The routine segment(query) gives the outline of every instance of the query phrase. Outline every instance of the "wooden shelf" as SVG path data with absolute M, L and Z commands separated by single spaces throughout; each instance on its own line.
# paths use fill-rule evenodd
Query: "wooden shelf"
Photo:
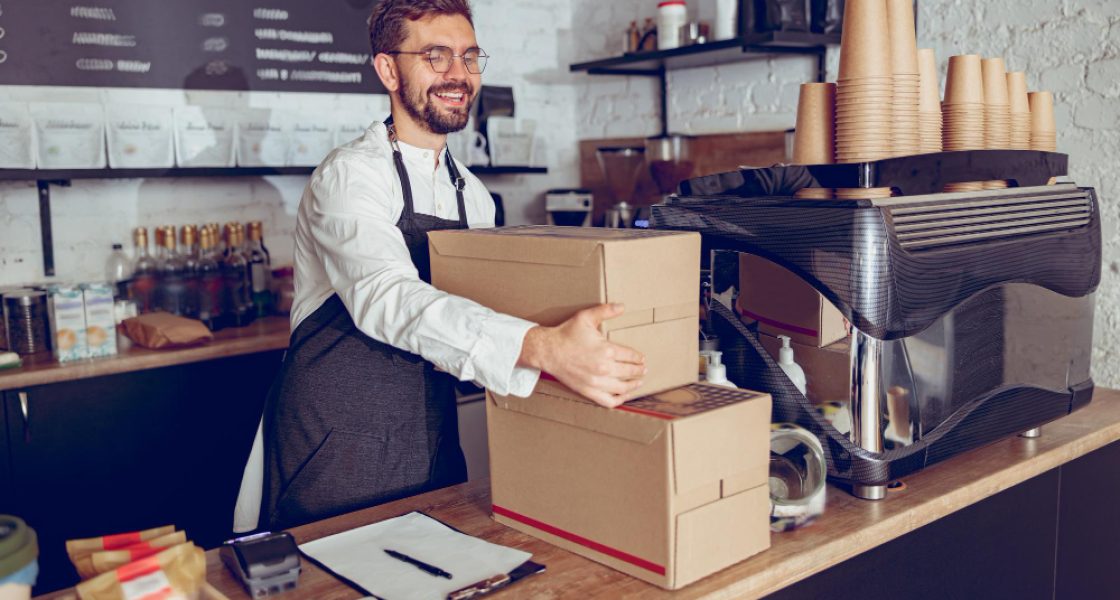
M 840 34 L 819 34 L 804 32 L 777 32 L 751 34 L 737 38 L 692 45 L 673 49 L 641 52 L 574 64 L 569 67 L 572 72 L 587 72 L 593 75 L 625 75 L 658 76 L 667 70 L 719 65 L 774 54 L 793 54 L 822 55 L 828 45 L 839 44 Z
M 316 167 L 244 167 L 222 168 L 177 168 L 128 169 L 60 169 L 56 170 L 42 169 L 0 169 L 0 180 L 26 180 L 54 182 L 81 179 L 121 179 L 144 178 L 197 177 L 252 177 L 286 175 L 310 175 Z M 469 168 L 474 175 L 547 174 L 547 167 L 509 166 L 478 166 Z

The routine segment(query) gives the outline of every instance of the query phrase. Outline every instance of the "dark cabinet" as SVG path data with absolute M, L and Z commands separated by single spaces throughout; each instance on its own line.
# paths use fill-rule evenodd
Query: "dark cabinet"
M 7 391 L 5 395 L 8 483 L 0 494 L 0 511 L 20 515 L 39 533 L 41 550 L 38 594 L 77 582 L 64 552 L 64 540 L 173 524 L 184 530 L 195 543 L 210 548 L 229 536 L 234 502 L 267 390 L 279 369 L 282 352 L 276 351 Z

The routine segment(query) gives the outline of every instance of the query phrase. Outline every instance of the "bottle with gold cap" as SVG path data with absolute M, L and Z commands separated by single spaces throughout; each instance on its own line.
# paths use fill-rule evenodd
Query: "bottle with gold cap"
M 256 318 L 252 300 L 250 274 L 248 262 L 241 251 L 244 233 L 240 223 L 230 221 L 225 227 L 226 247 L 222 265 L 226 302 L 222 305 L 229 324 L 235 327 L 240 327 L 250 323 Z
M 211 331 L 220 329 L 224 326 L 222 306 L 224 285 L 222 272 L 215 249 L 215 237 L 213 229 L 208 225 L 202 227 L 199 234 L 199 254 L 197 263 L 198 293 L 198 317 Z
M 149 253 L 148 242 L 148 230 L 144 227 L 138 227 L 133 230 L 133 240 L 135 252 L 132 280 L 129 285 L 129 296 L 136 303 L 138 312 L 144 313 L 156 310 L 156 295 L 158 282 L 157 263 Z
M 245 254 L 249 264 L 253 303 L 258 317 L 263 317 L 270 313 L 273 302 L 271 288 L 271 271 L 268 257 L 263 247 L 263 225 L 259 220 L 248 223 L 248 241 L 245 245 Z
M 198 319 L 199 287 L 199 279 L 198 268 L 199 260 L 198 231 L 196 226 L 189 224 L 182 226 L 179 231 L 180 254 L 183 265 L 183 279 L 185 287 L 185 295 L 184 316 L 194 319 Z
M 186 285 L 184 280 L 185 270 L 185 264 L 178 252 L 174 226 L 164 226 L 162 230 L 163 256 L 158 262 L 159 284 L 159 303 L 163 311 L 179 316 L 185 316 L 188 303 Z

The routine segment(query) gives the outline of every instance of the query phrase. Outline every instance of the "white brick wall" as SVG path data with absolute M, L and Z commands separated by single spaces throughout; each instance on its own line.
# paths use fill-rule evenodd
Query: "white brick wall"
M 920 0 L 919 44 L 935 48 L 943 64 L 949 54 L 968 52 L 1005 56 L 1011 69 L 1027 70 L 1030 86 L 1056 92 L 1060 150 L 1070 154 L 1073 179 L 1099 189 L 1104 219 L 1104 276 L 1099 293 L 1094 374 L 1099 385 L 1120 386 L 1120 374 L 1109 368 L 1120 356 L 1120 233 L 1116 226 L 1120 211 L 1111 197 L 1120 192 L 1120 175 L 1114 167 L 1120 151 L 1120 0 L 989 0 L 979 3 L 960 0 Z M 570 63 L 618 54 L 628 22 L 655 16 L 655 0 L 474 0 L 479 43 L 493 55 L 484 82 L 515 87 L 519 116 L 535 118 L 548 139 L 550 175 L 487 178 L 488 187 L 504 196 L 510 223 L 543 222 L 543 190 L 576 184 L 579 178 L 576 140 L 595 137 L 652 135 L 658 131 L 658 109 L 655 80 L 637 77 L 593 77 L 567 71 Z M 264 219 L 271 249 L 279 262 L 291 258 L 290 234 L 303 177 L 75 182 L 73 189 L 55 188 L 53 210 L 59 279 L 96 278 L 111 241 L 126 241 L 128 229 L 138 224 Z M 811 80 L 816 66 L 812 58 L 782 57 L 672 73 L 669 78 L 669 129 L 693 134 L 789 128 L 794 122 L 798 84 Z M 32 183 L 0 183 L 0 285 L 42 279 L 35 189 Z M 382 99 L 304 95 L 255 94 L 234 99 L 242 104 L 274 106 L 298 96 L 300 103 L 332 111 L 344 106 L 383 115 Z M 48 90 L 51 100 L 88 98 L 89 90 Z M 694 17 L 711 19 L 712 1 L 691 0 Z M 29 94 L 28 89 L 0 89 L 0 99 Z M 836 52 L 829 56 L 830 72 L 835 73 Z
M 1103 219 L 1104 271 L 1098 294 L 1095 335 L 1094 376 L 1098 386 L 1120 387 L 1120 373 L 1113 368 L 1120 359 L 1120 207 L 1113 199 L 1120 191 L 1120 18 L 1120 0 L 987 0 L 979 3 L 962 0 L 919 0 L 919 46 L 935 48 L 942 67 L 951 54 L 972 53 L 1005 57 L 1010 69 L 1027 71 L 1030 89 L 1049 89 L 1056 94 L 1059 150 L 1070 154 L 1071 176 L 1078 184 L 1095 187 L 1100 195 Z M 798 84 L 812 80 L 815 68 L 812 59 L 785 57 L 763 61 L 750 61 L 711 68 L 672 72 L 669 81 L 669 128 L 674 132 L 701 133 L 789 128 L 794 125 Z M 659 127 L 654 83 L 636 78 L 580 76 L 578 116 L 581 138 L 615 135 L 653 135 Z M 616 54 L 621 33 L 632 20 L 656 15 L 654 0 L 621 0 L 607 3 L 594 0 L 575 0 L 573 29 L 581 61 Z M 694 16 L 705 18 L 711 2 L 692 0 L 689 4 Z M 830 81 L 835 79 L 837 52 L 829 52 Z
M 266 241 L 277 264 L 291 261 L 294 218 L 306 176 L 262 178 L 171 179 L 74 181 L 71 188 L 52 186 L 52 217 L 55 239 L 56 280 L 78 281 L 102 278 L 103 265 L 113 241 L 130 245 L 129 232 L 134 226 L 213 221 L 262 219 L 266 232 Z M 487 177 L 484 182 L 506 202 L 507 221 L 513 224 L 544 221 L 543 192 L 551 187 L 573 187 L 579 181 L 574 119 L 575 89 L 566 82 L 567 44 L 561 40 L 572 19 L 569 3 L 556 0 L 531 0 L 514 3 L 498 0 L 474 0 L 475 18 L 479 43 L 493 56 L 482 81 L 489 84 L 514 86 L 518 117 L 535 118 L 547 136 L 550 171 L 548 175 Z M 303 107 L 316 111 L 368 114 L 370 122 L 387 114 L 387 97 L 358 95 L 191 92 L 164 90 L 105 90 L 74 88 L 0 87 L 0 100 L 181 104 L 190 103 L 261 107 Z M 44 281 L 40 245 L 37 196 L 34 182 L 0 182 L 0 285 Z

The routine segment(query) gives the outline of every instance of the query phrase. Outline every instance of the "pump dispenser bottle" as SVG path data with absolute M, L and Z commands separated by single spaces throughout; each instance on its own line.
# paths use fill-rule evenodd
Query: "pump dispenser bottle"
M 718 351 L 712 351 L 709 356 L 709 363 L 706 370 L 706 382 L 712 384 L 730 388 L 738 388 L 735 384 L 726 378 L 726 367 L 722 363 L 722 352 Z
M 802 394 L 806 395 L 806 377 L 801 366 L 794 361 L 794 355 L 792 347 L 790 345 L 791 340 L 788 336 L 780 335 L 778 337 L 782 343 L 779 354 L 779 359 L 778 364 Z

